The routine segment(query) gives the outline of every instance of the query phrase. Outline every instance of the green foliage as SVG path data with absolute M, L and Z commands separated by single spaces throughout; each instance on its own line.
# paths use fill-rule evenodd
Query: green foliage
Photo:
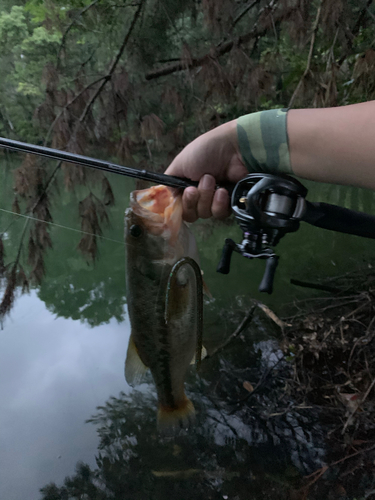
M 26 8 L 22 6 L 13 6 L 9 12 L 0 12 L 0 63 L 2 70 L 2 77 L 0 81 L 0 129 L 1 135 L 9 135 L 9 131 L 30 140 L 35 140 L 37 132 L 32 119 L 36 105 L 41 102 L 45 94 L 45 85 L 42 78 L 45 66 L 51 61 L 56 61 L 57 52 L 61 39 L 61 35 L 55 27 L 48 30 L 43 26 L 39 25 L 31 20 Z
M 13 48 L 24 38 L 28 35 L 28 29 L 24 12 L 24 8 L 20 6 L 13 6 L 9 14 L 3 11 L 0 16 L 0 46 L 2 53 L 12 52 Z
M 125 135 L 129 138 L 125 158 L 139 164 L 142 157 L 159 166 L 197 134 L 239 114 L 253 110 L 287 106 L 298 83 L 303 78 L 303 84 L 294 104 L 300 106 L 335 105 L 373 98 L 373 85 L 363 85 L 363 75 L 371 75 L 372 64 L 364 64 L 359 75 L 358 60 L 367 56 L 374 43 L 373 7 L 364 10 L 352 1 L 343 9 L 340 2 L 322 2 L 308 74 L 304 76 L 319 2 L 285 2 L 276 8 L 268 8 L 266 2 L 260 2 L 241 16 L 246 7 L 246 2 L 235 3 L 229 0 L 199 3 L 195 1 L 150 0 L 141 7 L 141 14 L 110 78 L 93 104 L 91 117 L 97 122 L 94 135 L 89 124 L 85 131 L 90 143 L 103 144 L 103 139 L 113 151 L 123 153 L 121 142 Z M 28 0 L 22 5 L 2 10 L 0 18 L 1 67 L 5 69 L 0 90 L 2 105 L 7 116 L 12 115 L 13 133 L 26 140 L 42 140 L 52 121 L 64 106 L 70 122 L 79 116 L 68 102 L 88 85 L 107 73 L 133 21 L 138 6 L 129 0 L 122 2 L 111 0 L 93 1 L 83 0 L 48 3 L 41 0 Z M 152 114 L 157 116 L 167 125 L 161 141 L 141 140 L 140 129 L 143 117 Z M 146 81 L 145 75 L 149 76 L 160 67 L 176 63 L 182 65 L 168 74 Z M 42 117 L 27 129 L 26 124 L 31 122 L 31 112 L 42 107 L 51 116 L 47 121 Z M 230 40 L 238 40 L 242 36 L 249 37 L 221 54 L 221 47 Z M 52 82 L 44 69 L 50 64 L 56 69 Z M 92 97 L 95 85 L 82 97 L 82 104 Z M 6 120 L 2 120 L 3 133 L 9 133 Z M 202 58 L 202 63 L 195 66 L 196 58 Z

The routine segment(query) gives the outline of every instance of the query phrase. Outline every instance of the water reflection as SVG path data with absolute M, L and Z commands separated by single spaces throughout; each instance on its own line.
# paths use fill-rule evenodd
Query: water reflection
M 319 425 L 317 415 L 302 410 L 298 413 L 290 411 L 270 418 L 275 401 L 271 391 L 278 391 L 278 376 L 259 392 L 252 405 L 245 404 L 240 388 L 242 380 L 257 377 L 260 370 L 274 367 L 278 348 L 268 342 L 255 345 L 255 349 L 246 349 L 248 357 L 246 365 L 238 366 L 228 360 L 212 359 L 207 364 L 201 378 L 196 378 L 192 373 L 187 385 L 190 395 L 196 406 L 198 415 L 196 427 L 173 439 L 162 439 L 156 434 L 154 408 L 156 400 L 154 392 L 134 392 L 110 398 L 89 421 L 96 425 L 100 439 L 95 468 L 78 464 L 76 473 L 68 478 L 60 488 L 53 483 L 43 487 L 43 500 L 70 498 L 91 490 L 92 497 L 105 499 L 118 498 L 126 492 L 128 498 L 156 499 L 173 498 L 249 498 L 248 494 L 251 489 L 255 499 L 268 498 L 277 491 L 277 499 L 286 498 L 301 473 L 308 473 L 322 465 L 324 437 Z M 243 345 L 252 338 L 247 338 L 232 348 L 232 354 L 245 350 Z M 241 400 L 241 407 L 234 408 L 233 399 Z M 289 369 L 280 365 L 278 371 Z M 252 335 L 248 330 L 246 336 Z
M 128 322 L 118 323 L 114 319 L 107 325 L 90 328 L 70 319 L 58 318 L 50 313 L 34 291 L 19 299 L 1 334 L 0 365 L 0 399 L 1 403 L 0 422 L 0 498 L 15 500 L 22 498 L 37 499 L 39 488 L 53 479 L 60 483 L 67 474 L 73 473 L 77 460 L 83 460 L 92 465 L 96 464 L 94 458 L 98 441 L 95 430 L 84 423 L 95 407 L 107 399 L 110 394 L 117 394 L 127 387 L 123 377 L 123 366 L 129 334 Z

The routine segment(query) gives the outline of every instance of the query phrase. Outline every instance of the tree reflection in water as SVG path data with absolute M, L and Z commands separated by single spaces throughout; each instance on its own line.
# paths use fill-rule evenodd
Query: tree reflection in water
M 96 425 L 100 441 L 96 458 L 97 468 L 93 469 L 82 463 L 77 464 L 75 475 L 66 479 L 63 486 L 48 485 L 41 489 L 43 500 L 64 500 L 76 498 L 115 499 L 123 498 L 150 499 L 176 498 L 181 499 L 195 499 L 250 498 L 259 500 L 271 498 L 279 500 L 290 498 L 290 491 L 297 490 L 301 476 L 312 472 L 323 465 L 324 437 L 318 422 L 318 414 L 305 409 L 292 409 L 290 399 L 278 400 L 283 392 L 284 376 L 288 376 L 290 369 L 287 362 L 278 360 L 280 353 L 272 342 L 262 342 L 246 350 L 239 339 L 234 346 L 235 351 L 242 350 L 244 363 L 233 364 L 230 359 L 214 357 L 205 362 L 201 377 L 191 374 L 187 387 L 197 409 L 197 422 L 193 429 L 172 439 L 160 438 L 156 431 L 156 394 L 145 391 L 134 391 L 129 395 L 122 393 L 117 398 L 112 397 L 87 421 Z M 252 396 L 242 387 L 245 380 L 258 381 L 263 373 L 264 379 Z

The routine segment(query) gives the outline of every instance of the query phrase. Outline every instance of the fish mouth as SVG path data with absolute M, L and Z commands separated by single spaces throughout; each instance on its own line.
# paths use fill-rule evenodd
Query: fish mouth
M 170 188 L 163 185 L 159 185 L 143 190 L 137 190 L 131 193 L 130 200 L 130 207 L 134 214 L 141 218 L 144 225 L 151 234 L 157 235 L 161 235 L 166 239 L 175 240 L 182 223 L 182 206 L 181 195 L 175 196 Z
M 156 214 L 163 215 L 168 207 L 172 204 L 175 198 L 171 190 L 167 187 L 163 185 L 157 185 L 148 189 L 133 191 L 131 198 L 131 202 L 146 210 Z

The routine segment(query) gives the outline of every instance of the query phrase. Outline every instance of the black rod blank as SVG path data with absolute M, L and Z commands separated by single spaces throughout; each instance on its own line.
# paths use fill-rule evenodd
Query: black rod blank
M 197 186 L 198 183 L 190 180 L 164 174 L 147 171 L 120 165 L 105 161 L 85 156 L 59 150 L 13 140 L 0 137 L 0 148 L 10 149 L 10 150 L 42 156 L 65 162 L 77 164 L 87 167 L 105 171 L 162 184 L 170 187 L 181 188 L 183 189 L 190 186 Z
M 303 221 L 320 228 L 332 230 L 338 232 L 354 235 L 367 238 L 375 239 L 375 216 L 365 213 L 356 211 L 342 207 L 321 202 L 312 202 L 306 201 L 306 212 L 302 219 Z
M 198 182 L 192 181 L 189 179 L 128 167 L 89 157 L 46 147 L 22 142 L 0 137 L 0 148 L 8 149 L 20 152 L 33 154 L 50 158 L 104 171 L 162 184 L 171 187 L 184 189 L 190 186 L 197 186 Z M 360 236 L 375 239 L 375 217 L 371 215 L 324 203 L 314 203 L 306 201 L 306 212 L 301 220 L 318 227 Z M 232 185 L 224 185 L 230 194 L 233 189 Z

